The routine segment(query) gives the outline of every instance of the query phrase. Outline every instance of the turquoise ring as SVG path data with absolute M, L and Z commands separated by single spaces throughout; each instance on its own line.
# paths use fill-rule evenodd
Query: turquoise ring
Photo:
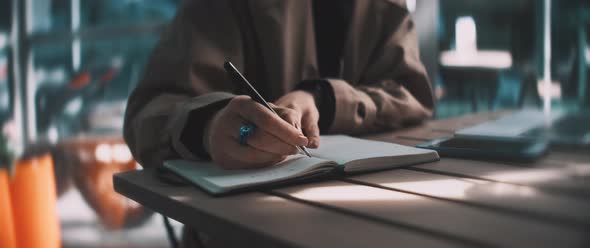
M 239 131 L 239 144 L 242 145 L 247 145 L 247 139 L 253 134 L 255 127 L 255 125 L 248 123 L 247 123 L 240 126 Z

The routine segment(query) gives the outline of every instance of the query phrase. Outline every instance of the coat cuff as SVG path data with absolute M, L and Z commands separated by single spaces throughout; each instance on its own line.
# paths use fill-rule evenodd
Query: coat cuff
M 189 115 L 193 115 L 201 113 L 206 113 L 213 106 L 217 105 L 234 97 L 233 94 L 222 92 L 216 92 L 193 98 L 187 103 L 180 107 L 177 111 L 175 115 L 171 130 L 171 139 L 172 147 L 181 158 L 189 160 L 197 160 L 204 159 L 193 151 L 198 150 L 200 147 L 189 147 L 182 141 L 185 128 L 189 119 Z M 200 125 L 204 128 L 205 124 L 209 119 L 202 119 L 201 121 L 203 125 Z M 202 144 L 202 138 L 196 137 L 194 138 L 198 140 L 198 144 Z
M 374 124 L 376 120 L 377 108 L 373 100 L 364 92 L 356 89 L 347 82 L 339 79 L 327 79 L 333 89 L 335 98 L 335 110 L 334 119 L 329 129 L 329 132 L 334 133 L 346 133 L 353 134 L 361 132 Z

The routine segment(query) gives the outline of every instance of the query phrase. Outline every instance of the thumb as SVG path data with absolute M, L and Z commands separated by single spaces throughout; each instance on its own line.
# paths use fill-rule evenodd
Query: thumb
M 309 113 L 305 115 L 304 115 L 301 122 L 304 135 L 308 138 L 309 142 L 308 143 L 308 147 L 313 148 L 317 148 L 319 147 L 320 137 L 320 133 L 318 123 L 319 116 Z
M 299 112 L 289 108 L 275 107 L 274 109 L 277 113 L 282 119 L 296 128 L 300 130 L 301 130 L 301 115 Z

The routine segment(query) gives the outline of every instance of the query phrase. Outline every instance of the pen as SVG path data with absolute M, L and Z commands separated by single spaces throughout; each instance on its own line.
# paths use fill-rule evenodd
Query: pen
M 248 90 L 248 95 L 255 101 L 261 104 L 270 110 L 276 115 L 279 115 L 274 110 L 268 103 L 258 92 L 240 72 L 235 67 L 231 62 L 227 61 L 224 64 L 224 68 L 229 75 L 230 75 L 233 80 L 242 82 L 249 87 L 244 87 Z M 309 157 L 311 157 L 305 146 L 296 146 L 300 151 Z

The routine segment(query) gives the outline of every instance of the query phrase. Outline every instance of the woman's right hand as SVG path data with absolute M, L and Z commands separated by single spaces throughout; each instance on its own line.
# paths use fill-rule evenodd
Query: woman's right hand
M 308 140 L 300 130 L 288 123 L 268 109 L 247 96 L 236 96 L 222 109 L 211 118 L 205 130 L 204 143 L 206 149 L 212 158 L 213 162 L 225 169 L 237 169 L 258 168 L 273 165 L 283 160 L 286 156 L 298 153 L 296 146 L 307 146 Z M 241 126 L 250 122 L 256 126 L 252 135 L 247 138 L 247 144 L 239 144 L 239 131 Z M 283 118 L 300 114 L 293 110 L 285 108 L 274 108 Z

